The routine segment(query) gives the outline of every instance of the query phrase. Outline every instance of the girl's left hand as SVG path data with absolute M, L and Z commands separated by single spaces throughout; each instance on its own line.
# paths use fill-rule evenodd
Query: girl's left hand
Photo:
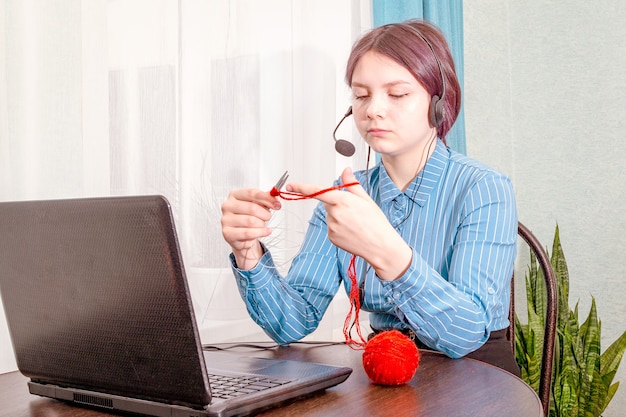
M 329 238 L 333 244 L 346 251 L 363 258 L 373 267 L 380 278 L 387 280 L 394 280 L 403 274 L 409 266 L 412 256 L 412 250 L 392 226 L 378 206 L 369 196 L 361 185 L 353 185 L 341 190 L 333 190 L 313 197 L 324 204 L 327 214 L 326 218 Z M 322 188 L 314 185 L 297 183 L 291 183 L 285 188 L 289 191 L 301 193 L 307 195 L 313 194 Z M 341 178 L 343 184 L 349 184 L 357 181 L 350 168 L 346 168 L 343 172 Z

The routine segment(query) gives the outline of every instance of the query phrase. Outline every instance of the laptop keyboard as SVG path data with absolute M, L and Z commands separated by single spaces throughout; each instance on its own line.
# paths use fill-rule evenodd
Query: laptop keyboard
M 214 398 L 231 399 L 243 395 L 261 391 L 289 383 L 289 380 L 259 376 L 248 375 L 240 376 L 232 376 L 208 374 L 211 388 L 211 393 Z

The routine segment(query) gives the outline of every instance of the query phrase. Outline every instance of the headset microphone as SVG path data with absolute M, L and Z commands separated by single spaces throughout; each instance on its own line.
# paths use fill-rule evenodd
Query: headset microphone
M 350 142 L 346 140 L 342 139 L 337 139 L 336 134 L 339 127 L 343 122 L 346 118 L 352 114 L 352 107 L 350 106 L 345 114 L 339 122 L 333 132 L 333 138 L 335 141 L 335 150 L 340 154 L 346 157 L 351 157 L 355 153 L 355 149 L 354 145 Z

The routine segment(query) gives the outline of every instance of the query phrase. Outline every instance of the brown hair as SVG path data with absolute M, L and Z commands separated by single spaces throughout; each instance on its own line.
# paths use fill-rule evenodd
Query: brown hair
M 445 142 L 445 136 L 452 126 L 458 116 L 461 105 L 461 93 L 459 81 L 456 75 L 454 62 L 448 45 L 444 35 L 437 27 L 427 22 L 419 20 L 409 20 L 404 22 L 384 25 L 371 30 L 364 35 L 354 44 L 347 63 L 345 78 L 346 83 L 351 87 L 352 83 L 352 76 L 357 63 L 364 54 L 370 51 L 385 55 L 407 69 L 427 91 L 431 96 L 436 95 L 445 100 L 443 121 L 438 128 L 438 135 Z M 445 95 L 442 97 L 445 82 Z M 442 81 L 442 73 L 446 79 Z

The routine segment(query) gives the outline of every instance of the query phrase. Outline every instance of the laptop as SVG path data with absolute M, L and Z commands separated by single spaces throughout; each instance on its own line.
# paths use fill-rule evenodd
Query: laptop
M 203 351 L 195 318 L 170 205 L 163 196 L 132 196 L 0 203 L 0 290 L 18 368 L 27 378 L 30 393 L 76 404 L 126 413 L 178 417 L 225 416 L 252 414 L 344 382 L 352 372 L 350 368 L 294 361 L 250 357 L 243 360 L 228 353 Z M 225 395 L 217 385 L 222 379 L 234 377 L 252 384 L 245 394 Z

